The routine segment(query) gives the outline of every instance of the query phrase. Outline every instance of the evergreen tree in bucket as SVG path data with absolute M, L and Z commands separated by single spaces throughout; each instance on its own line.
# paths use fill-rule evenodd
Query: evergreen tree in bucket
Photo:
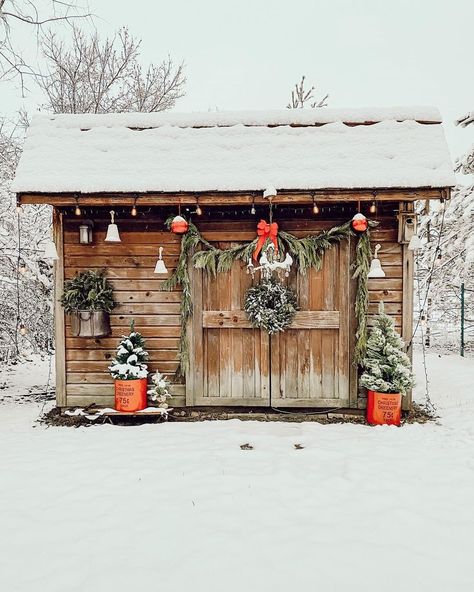
M 134 330 L 134 321 L 132 321 L 130 327 L 130 332 L 128 336 L 123 336 L 116 350 L 116 356 L 109 367 L 110 374 L 115 381 L 115 395 L 116 409 L 122 411 L 136 411 L 146 407 L 147 382 L 148 371 L 146 362 L 148 358 L 148 353 L 145 349 L 145 341 L 142 335 Z
M 370 390 L 385 393 L 398 393 L 405 395 L 408 389 L 412 387 L 414 382 L 410 359 L 404 351 L 404 342 L 394 328 L 394 320 L 384 313 L 383 303 L 380 303 L 379 312 L 375 319 L 373 328 L 370 332 L 367 344 L 366 354 L 361 363 L 364 372 L 360 378 L 360 384 Z

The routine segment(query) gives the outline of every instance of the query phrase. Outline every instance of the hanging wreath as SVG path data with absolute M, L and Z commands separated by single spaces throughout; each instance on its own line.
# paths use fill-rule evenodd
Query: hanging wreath
M 291 323 L 298 309 L 295 292 L 279 282 L 276 278 L 272 276 L 249 289 L 246 294 L 244 308 L 253 327 L 262 329 L 271 335 L 285 330 Z

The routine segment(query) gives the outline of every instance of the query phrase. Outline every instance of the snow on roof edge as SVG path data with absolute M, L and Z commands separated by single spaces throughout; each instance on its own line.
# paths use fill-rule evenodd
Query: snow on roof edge
M 143 128 L 167 126 L 182 127 L 223 127 L 241 124 L 250 126 L 295 125 L 306 126 L 338 122 L 359 124 L 386 121 L 405 121 L 409 120 L 430 123 L 442 123 L 442 117 L 437 107 L 423 106 L 406 106 L 404 107 L 331 108 L 266 110 L 254 111 L 187 112 L 86 114 L 60 114 L 56 115 L 39 113 L 33 117 L 32 126 L 49 126 L 59 128 L 122 127 Z

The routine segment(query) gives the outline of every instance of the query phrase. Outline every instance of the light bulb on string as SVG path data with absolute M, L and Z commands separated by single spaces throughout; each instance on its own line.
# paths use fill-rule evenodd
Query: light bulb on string
M 76 216 L 81 216 L 81 209 L 80 209 L 78 200 L 76 197 L 76 203 L 75 210 L 74 212 Z
M 200 206 L 198 202 L 196 208 L 195 212 L 197 216 L 201 216 L 203 212 L 202 211 L 201 207 Z
M 26 273 L 27 269 L 25 261 L 21 258 L 20 258 L 18 262 L 18 271 L 22 274 L 24 275 Z
M 19 327 L 19 331 L 22 336 L 26 335 L 27 331 L 26 327 L 23 322 L 20 322 Z
M 23 211 L 23 209 L 20 203 L 17 203 L 16 207 L 16 211 L 17 215 L 22 215 Z
M 369 209 L 369 211 L 371 214 L 375 214 L 377 210 L 377 208 L 375 200 L 374 200 L 371 205 Z
M 318 206 L 315 200 L 314 195 L 313 198 L 313 214 L 318 215 L 320 211 Z
M 256 214 L 255 201 L 253 201 L 252 204 L 250 211 L 251 216 Z

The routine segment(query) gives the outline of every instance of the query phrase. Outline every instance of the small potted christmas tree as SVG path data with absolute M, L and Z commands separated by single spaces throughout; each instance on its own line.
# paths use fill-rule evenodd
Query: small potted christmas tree
M 410 360 L 404 351 L 404 344 L 401 338 L 395 330 L 393 320 L 385 314 L 381 303 L 372 329 L 367 342 L 366 354 L 361 363 L 363 372 L 360 378 L 360 385 L 366 387 L 368 391 L 367 404 L 367 421 L 371 424 L 386 424 L 400 425 L 401 407 L 401 399 L 412 386 L 414 382 Z
M 146 408 L 147 404 L 147 378 L 148 374 L 146 362 L 148 355 L 145 349 L 145 341 L 141 334 L 134 330 L 134 321 L 132 321 L 130 327 L 130 332 L 128 336 L 123 336 L 116 350 L 116 356 L 109 367 L 110 374 L 115 381 L 115 406 L 116 410 L 121 411 L 133 412 Z

